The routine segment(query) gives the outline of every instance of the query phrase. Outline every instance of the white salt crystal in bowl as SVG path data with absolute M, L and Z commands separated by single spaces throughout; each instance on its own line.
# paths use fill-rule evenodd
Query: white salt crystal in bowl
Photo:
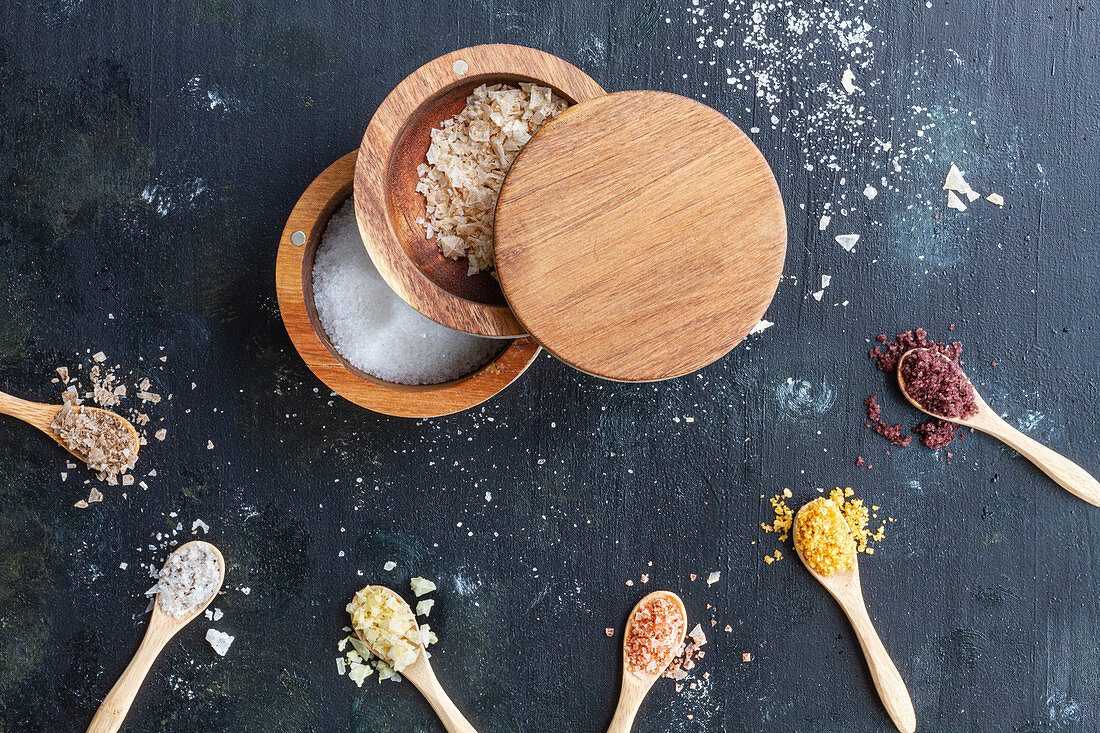
M 336 393 L 365 408 L 388 415 L 423 418 L 449 414 L 473 407 L 504 389 L 530 366 L 540 349 L 531 338 L 487 339 L 451 330 L 421 315 L 398 297 L 375 270 L 360 237 L 349 202 L 357 153 L 348 154 L 329 167 L 307 188 L 289 217 L 280 243 L 276 273 L 277 291 L 282 318 L 294 345 L 312 372 Z

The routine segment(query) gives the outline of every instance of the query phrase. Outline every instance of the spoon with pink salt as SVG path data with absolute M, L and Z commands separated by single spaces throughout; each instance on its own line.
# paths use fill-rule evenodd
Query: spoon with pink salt
M 179 631 L 202 613 L 217 594 L 224 582 L 225 562 L 219 550 L 212 543 L 193 541 L 180 546 L 168 558 L 154 589 L 157 593 L 146 633 L 134 656 L 95 714 L 86 733 L 114 733 L 119 730 L 146 676 L 163 648 Z
M 641 704 L 648 692 L 682 648 L 687 627 L 687 613 L 683 601 L 674 593 L 667 591 L 656 591 L 642 598 L 630 613 L 624 633 L 622 683 L 619 701 L 607 733 L 629 733 Z
M 897 365 L 897 376 L 900 389 L 908 401 L 918 409 L 936 418 L 960 425 L 973 428 L 997 438 L 1017 451 L 1069 492 L 1094 505 L 1100 506 L 1100 483 L 1080 466 L 1014 428 L 997 414 L 978 393 L 959 365 L 944 355 L 926 348 L 916 348 L 903 354 Z

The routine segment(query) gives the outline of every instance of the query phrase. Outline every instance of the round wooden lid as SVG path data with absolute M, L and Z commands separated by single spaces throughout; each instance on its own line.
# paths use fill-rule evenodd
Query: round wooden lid
M 573 106 L 537 133 L 518 156 L 506 178 L 498 200 L 495 225 L 495 252 L 498 275 L 506 298 L 525 329 L 557 358 L 592 375 L 623 381 L 660 380 L 684 375 L 714 362 L 740 342 L 763 315 L 777 287 L 787 247 L 784 208 L 773 174 L 759 151 L 737 127 L 719 112 L 692 100 L 663 92 L 633 91 L 606 95 Z

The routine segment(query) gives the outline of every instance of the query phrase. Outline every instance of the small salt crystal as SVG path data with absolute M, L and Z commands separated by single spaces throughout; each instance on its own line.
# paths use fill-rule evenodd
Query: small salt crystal
M 706 580 L 708 586 L 718 582 L 720 579 L 721 575 L 720 571 L 714 571 L 709 574 Z
M 857 234 L 844 234 L 835 236 L 835 240 L 844 250 L 851 252 L 861 236 Z
M 990 193 L 986 198 L 986 200 L 998 206 L 1003 206 L 1004 202 L 1004 198 L 1000 194 L 994 193 Z
M 385 571 L 391 571 L 397 567 L 397 563 L 391 560 L 386 562 L 383 567 Z
M 201 528 L 205 535 L 210 530 L 209 526 L 204 521 L 200 519 L 195 519 L 191 527 L 192 534 L 197 530 Z
M 761 319 L 760 321 L 751 328 L 749 333 L 750 335 L 757 334 L 762 332 L 768 328 L 774 325 L 774 323 L 765 319 Z
M 128 564 L 125 562 L 121 562 L 118 569 L 125 570 L 128 568 Z
M 868 183 L 863 192 L 863 195 L 869 200 L 873 200 L 877 196 L 878 192 L 876 188 Z
M 823 290 L 819 290 L 812 293 L 812 297 L 817 301 L 821 301 L 823 296 L 824 291 Z
M 830 285 L 831 281 L 831 275 L 823 274 L 821 277 L 821 288 L 824 289 Z
M 235 639 L 235 637 L 211 628 L 206 633 L 206 639 L 217 654 L 224 657 Z
M 206 446 L 208 450 L 213 450 L 214 446 L 213 441 L 209 440 L 208 439 L 207 445 L 208 446 Z
M 852 94 L 860 88 L 854 84 L 855 74 L 849 67 L 842 73 L 841 80 L 841 84 L 846 93 Z
M 249 595 L 251 592 L 251 588 L 249 587 L 240 587 L 240 592 L 245 595 Z
M 819 231 L 824 231 L 828 226 L 831 221 L 831 217 L 827 215 L 822 215 L 819 221 Z
M 966 211 L 967 207 L 957 195 L 954 191 L 948 191 L 947 204 L 947 208 L 956 210 L 962 212 Z

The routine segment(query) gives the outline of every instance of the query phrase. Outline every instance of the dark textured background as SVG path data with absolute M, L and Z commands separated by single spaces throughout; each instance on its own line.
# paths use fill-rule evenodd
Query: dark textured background
M 170 438 L 143 451 L 140 470 L 158 469 L 151 489 L 80 511 L 82 471 L 62 484 L 63 452 L 13 419 L 0 419 L 0 732 L 82 730 L 138 644 L 145 624 L 142 563 L 164 556 L 146 549 L 152 534 L 201 517 L 230 564 L 220 629 L 237 636 L 227 658 L 217 658 L 202 638 L 210 622 L 198 620 L 170 645 L 146 682 L 126 727 L 135 731 L 436 731 L 431 712 L 409 684 L 353 687 L 332 662 L 348 596 L 370 580 L 405 589 L 410 572 L 438 579 L 434 667 L 459 704 L 483 731 L 600 730 L 614 706 L 620 638 L 608 639 L 642 591 L 623 582 L 642 573 L 684 595 L 694 619 L 715 615 L 704 689 L 679 695 L 662 682 L 646 703 L 638 730 L 869 731 L 890 729 L 849 628 L 834 604 L 791 557 L 767 567 L 761 556 L 778 545 L 755 528 L 770 512 L 761 496 L 790 486 L 798 502 L 835 485 L 851 485 L 898 520 L 862 570 L 870 612 L 909 686 L 923 731 L 1094 731 L 1100 728 L 1100 511 L 1070 496 L 1011 451 L 978 434 L 956 446 L 951 466 L 921 446 L 894 452 L 861 424 L 861 399 L 881 392 L 888 418 L 917 422 L 863 355 L 870 335 L 924 325 L 939 337 L 953 321 L 989 402 L 1031 433 L 1096 471 L 1100 290 L 1096 170 L 1100 157 L 1100 8 L 1095 2 L 897 2 L 866 7 L 876 61 L 858 76 L 876 129 L 830 137 L 799 130 L 786 100 L 810 100 L 819 83 L 835 89 L 847 60 L 828 42 L 788 70 L 778 111 L 725 84 L 723 66 L 760 59 L 733 31 L 724 49 L 698 49 L 691 0 L 387 2 L 6 0 L 0 10 L 0 388 L 28 398 L 56 399 L 52 368 L 90 347 L 129 367 L 168 354 L 155 386 L 176 398 L 158 408 Z M 520 382 L 479 410 L 426 423 L 376 417 L 326 393 L 292 350 L 274 304 L 273 273 L 278 233 L 297 196 L 324 166 L 355 147 L 376 105 L 409 71 L 445 51 L 489 40 L 534 45 L 577 63 L 610 90 L 651 87 L 705 99 L 753 134 L 779 178 L 789 212 L 787 275 L 767 316 L 778 324 L 700 374 L 653 387 L 599 383 L 543 356 Z M 887 172 L 865 143 L 871 135 L 912 140 L 914 118 L 935 121 L 916 160 L 872 203 L 858 193 Z M 954 160 L 978 189 L 1006 195 L 1003 210 L 978 201 L 965 215 L 945 211 L 939 185 Z M 817 232 L 822 205 L 848 194 L 849 219 Z M 839 151 L 839 171 L 804 169 L 806 149 Z M 853 254 L 831 241 L 846 229 L 864 235 Z M 821 303 L 808 297 L 823 272 L 835 278 Z M 724 575 L 715 587 L 686 579 L 716 568 Z M 714 25 L 726 3 L 703 0 Z

